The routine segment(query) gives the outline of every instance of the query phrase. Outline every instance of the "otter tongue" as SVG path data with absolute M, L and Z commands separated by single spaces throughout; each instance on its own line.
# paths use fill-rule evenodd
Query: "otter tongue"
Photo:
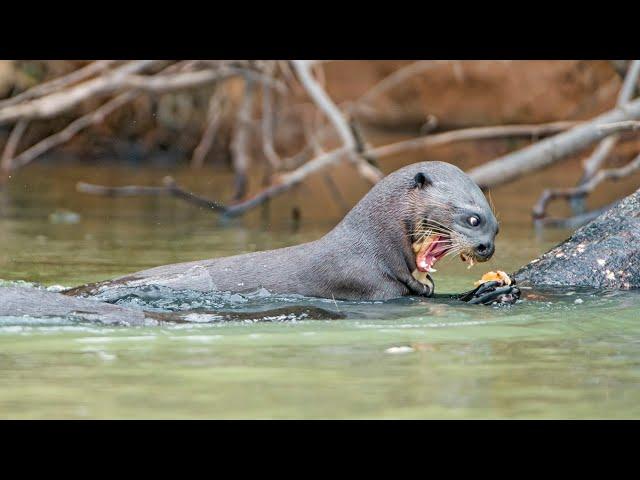
M 440 236 L 432 236 L 423 243 L 416 256 L 416 262 L 418 270 L 425 272 L 434 272 L 433 266 L 438 259 L 437 254 L 440 249 L 438 248 Z

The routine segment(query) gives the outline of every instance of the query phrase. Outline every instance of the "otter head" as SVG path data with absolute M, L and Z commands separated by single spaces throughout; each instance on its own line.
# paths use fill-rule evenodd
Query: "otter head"
M 460 255 L 463 261 L 468 261 L 472 266 L 474 261 L 481 262 L 487 261 L 493 255 L 495 248 L 495 237 L 498 232 L 498 223 L 493 212 L 482 191 L 463 171 L 453 165 L 441 162 L 424 162 L 408 166 L 403 174 L 406 179 L 409 198 L 406 224 L 408 226 L 417 268 L 421 272 L 431 272 L 435 263 L 446 255 Z

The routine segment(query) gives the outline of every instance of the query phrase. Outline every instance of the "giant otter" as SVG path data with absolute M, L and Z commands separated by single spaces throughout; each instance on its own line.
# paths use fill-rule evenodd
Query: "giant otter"
M 373 187 L 334 229 L 318 240 L 290 247 L 228 257 L 161 266 L 108 281 L 75 288 L 65 292 L 69 295 L 93 295 L 109 289 L 155 284 L 178 289 L 241 292 L 264 288 L 273 293 L 289 293 L 307 296 L 351 300 L 385 300 L 408 295 L 432 296 L 435 286 L 429 274 L 437 261 L 446 255 L 460 254 L 471 262 L 488 260 L 494 254 L 494 240 L 498 230 L 498 223 L 482 191 L 462 170 L 450 164 L 435 161 L 412 164 L 390 174 Z

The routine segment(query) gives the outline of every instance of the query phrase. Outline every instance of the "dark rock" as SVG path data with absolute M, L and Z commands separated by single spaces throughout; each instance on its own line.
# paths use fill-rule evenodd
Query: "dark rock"
M 551 286 L 584 286 L 598 288 L 625 289 L 640 288 L 640 189 L 624 199 L 591 222 L 579 229 L 568 239 L 520 269 L 514 275 L 519 285 Z

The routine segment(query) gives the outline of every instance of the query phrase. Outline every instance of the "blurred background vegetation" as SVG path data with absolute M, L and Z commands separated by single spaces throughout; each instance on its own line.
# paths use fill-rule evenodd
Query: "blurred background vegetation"
M 286 192 L 310 196 L 343 213 L 382 175 L 407 163 L 428 159 L 448 161 L 469 170 L 611 110 L 619 103 L 625 77 L 638 84 L 632 61 L 296 61 L 208 60 L 168 61 L 28 61 L 0 61 L 0 167 L 2 182 L 7 185 L 18 171 L 40 163 L 67 168 L 97 164 L 188 167 L 191 173 L 181 173 L 177 184 L 168 178 L 163 185 L 156 176 L 136 175 L 136 183 L 157 189 L 121 191 L 78 186 L 85 193 L 117 195 L 175 195 L 183 199 L 187 191 L 198 196 L 187 200 L 223 214 L 225 208 L 240 204 L 239 215 Z M 489 185 L 531 180 L 536 199 L 545 189 L 581 185 L 585 180 L 584 163 L 598 152 L 593 138 L 587 146 L 564 156 L 562 166 L 544 170 L 541 177 L 526 172 L 513 179 L 497 180 Z M 634 128 L 628 128 L 611 140 L 597 169 L 627 166 L 640 150 Z M 604 206 L 632 191 L 637 182 L 631 167 L 619 189 L 601 188 L 589 208 Z M 589 210 L 572 195 L 572 203 L 553 206 L 556 216 L 569 217 Z M 226 178 L 209 189 L 200 189 L 190 178 Z M 132 178 L 109 177 L 110 187 L 131 184 Z M 440 138 L 439 133 L 463 131 L 461 138 Z M 515 133 L 500 127 L 522 128 Z M 497 127 L 488 133 L 478 127 Z

